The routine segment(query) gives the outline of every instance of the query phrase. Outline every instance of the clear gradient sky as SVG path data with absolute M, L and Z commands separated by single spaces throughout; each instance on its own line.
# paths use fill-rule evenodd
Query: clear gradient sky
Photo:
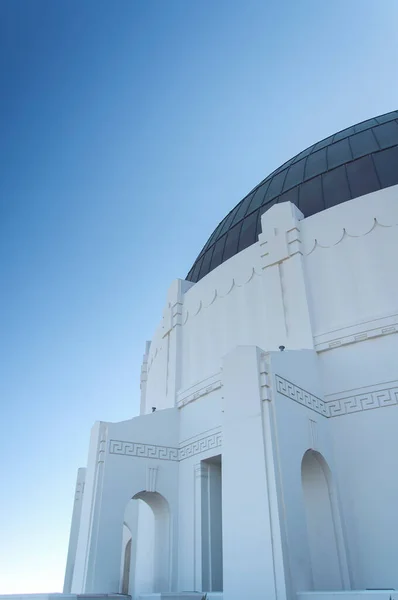
M 139 406 L 139 374 L 143 351 L 159 320 L 170 281 L 185 276 L 206 239 L 220 220 L 250 189 L 277 166 L 310 144 L 342 128 L 398 107 L 398 4 L 396 0 L 274 0 L 0 0 L 0 423 L 0 593 L 62 591 L 76 470 L 86 462 L 90 429 L 95 420 L 121 421 L 137 414 Z

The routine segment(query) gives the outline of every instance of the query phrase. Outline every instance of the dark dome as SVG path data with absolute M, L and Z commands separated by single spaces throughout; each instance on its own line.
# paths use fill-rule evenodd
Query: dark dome
M 398 110 L 357 124 L 341 131 L 311 146 L 282 165 L 259 184 L 222 220 L 210 237 L 187 275 L 188 280 L 196 282 L 218 266 L 257 240 L 261 224 L 261 215 L 275 203 L 290 201 L 298 206 L 302 213 L 307 217 L 338 204 L 374 191 L 398 184 Z

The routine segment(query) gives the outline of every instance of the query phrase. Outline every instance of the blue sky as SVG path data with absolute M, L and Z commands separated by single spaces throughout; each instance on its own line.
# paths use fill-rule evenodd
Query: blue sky
M 150 339 L 160 317 L 167 289 L 173 279 L 185 276 L 206 239 L 222 217 L 259 181 L 285 160 L 316 141 L 353 123 L 397 108 L 398 80 L 397 0 L 339 0 L 329 3 L 316 0 L 199 0 L 1 0 L 0 5 L 0 397 L 2 432 L 0 443 L 0 593 L 61 591 L 62 587 L 77 466 L 85 466 L 90 428 L 95 420 L 119 421 L 137 414 L 139 403 L 139 372 L 146 339 Z

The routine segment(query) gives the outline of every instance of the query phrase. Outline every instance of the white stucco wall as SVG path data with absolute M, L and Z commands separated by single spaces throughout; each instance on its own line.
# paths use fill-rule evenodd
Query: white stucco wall
M 398 449 L 398 441 L 396 433 L 398 425 L 398 406 L 393 406 L 376 410 L 362 411 L 358 414 L 335 418 L 333 424 L 334 438 L 342 442 L 335 444 L 336 468 L 340 487 L 343 491 L 342 504 L 350 553 L 353 584 L 353 588 L 398 588 L 398 575 L 396 571 L 396 546 L 393 532 L 398 528 L 398 518 L 395 510 L 398 500 L 398 482 L 396 477 Z
M 306 268 L 314 337 L 317 345 L 342 338 L 344 334 L 349 334 L 352 326 L 359 324 L 370 326 L 377 319 L 385 319 L 397 313 L 397 297 L 394 291 L 395 284 L 393 275 L 396 271 L 397 232 L 398 216 L 397 212 L 398 186 L 394 186 L 342 204 L 304 220 L 302 224 L 303 246 Z M 382 321 L 374 325 L 383 325 Z

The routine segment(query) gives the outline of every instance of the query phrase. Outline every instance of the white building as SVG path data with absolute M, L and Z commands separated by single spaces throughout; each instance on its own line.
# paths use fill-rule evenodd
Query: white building
M 64 592 L 75 594 L 130 594 L 135 598 L 181 597 L 184 591 L 208 592 L 208 599 L 242 600 L 330 598 L 337 591 L 343 596 L 365 595 L 372 600 L 389 599 L 398 581 L 398 272 L 398 111 L 360 124 L 314 145 L 284 165 L 257 187 L 219 224 L 185 280 L 176 280 L 170 285 L 161 322 L 145 352 L 142 369 L 140 416 L 120 423 L 98 422 L 93 426 L 87 468 L 78 472 Z

